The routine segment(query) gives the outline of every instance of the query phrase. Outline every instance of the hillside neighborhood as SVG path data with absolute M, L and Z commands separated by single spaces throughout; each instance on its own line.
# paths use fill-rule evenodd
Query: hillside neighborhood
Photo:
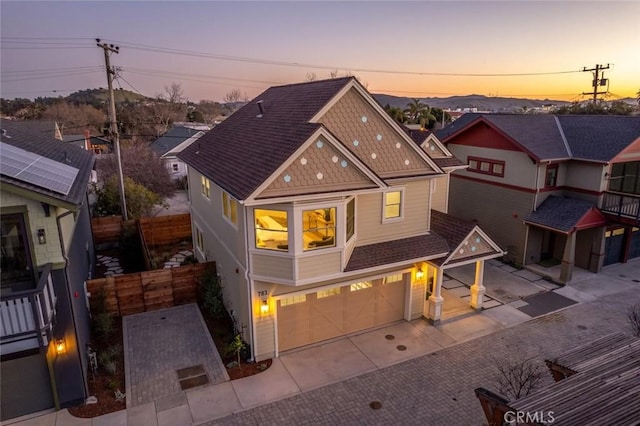
M 105 89 L 86 90 L 61 99 L 2 99 L 0 149 L 2 270 L 1 293 L 1 424 L 36 425 L 346 424 L 535 425 L 640 424 L 640 108 L 637 100 L 577 103 L 467 97 L 438 103 L 432 98 L 403 98 L 373 93 L 355 76 L 340 76 L 269 87 L 251 100 L 229 95 L 228 102 L 188 102 L 175 82 L 163 98 L 145 98 L 121 89 L 113 106 Z

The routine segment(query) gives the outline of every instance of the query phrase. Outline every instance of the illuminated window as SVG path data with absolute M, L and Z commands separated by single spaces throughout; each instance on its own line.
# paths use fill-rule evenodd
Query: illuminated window
M 504 177 L 505 162 L 500 160 L 496 160 L 483 158 L 472 157 L 468 157 L 468 171 L 478 173 L 486 174 L 500 177 Z
M 325 298 L 336 295 L 340 295 L 341 293 L 341 289 L 342 288 L 338 287 L 337 288 L 333 288 L 319 291 L 317 293 L 317 299 Z
M 285 298 L 280 299 L 280 306 L 282 307 L 295 304 L 306 302 L 306 295 L 299 295 L 297 296 L 293 296 Z
M 384 193 L 384 219 L 392 219 L 401 217 L 402 191 L 393 191 Z
M 361 282 L 355 283 L 350 285 L 350 291 L 352 292 L 372 288 L 372 283 L 367 281 L 363 282 Z
M 355 232 L 355 198 L 347 203 L 346 214 L 346 241 L 349 241 L 353 236 Z
M 303 246 L 304 250 L 309 250 L 330 247 L 335 247 L 336 243 L 335 238 L 336 223 L 335 225 L 336 207 L 303 211 Z
M 234 199 L 227 193 L 223 191 L 222 194 L 222 199 L 223 213 L 224 217 L 228 219 L 232 223 L 237 226 L 237 201 Z
M 203 194 L 206 198 L 210 198 L 210 183 L 209 179 L 204 176 L 201 176 L 201 188 L 202 196 Z
M 403 279 L 403 274 L 399 273 L 401 274 L 396 274 L 385 276 L 383 280 L 383 284 L 393 283 L 395 282 L 402 281 Z
M 255 223 L 256 247 L 259 248 L 284 251 L 288 251 L 288 231 L 287 212 L 279 210 L 254 209 Z

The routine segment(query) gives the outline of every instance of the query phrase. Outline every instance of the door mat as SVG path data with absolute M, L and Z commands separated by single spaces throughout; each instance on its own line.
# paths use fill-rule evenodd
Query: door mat
M 525 297 L 522 300 L 529 304 L 516 309 L 532 317 L 540 316 L 563 308 L 577 303 L 577 302 L 559 294 L 551 291 Z

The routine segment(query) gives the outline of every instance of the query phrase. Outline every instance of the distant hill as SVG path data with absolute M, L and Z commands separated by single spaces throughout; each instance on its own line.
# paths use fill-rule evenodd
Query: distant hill
M 432 107 L 456 110 L 454 109 L 476 108 L 480 111 L 507 112 L 520 111 L 525 107 L 528 109 L 551 105 L 561 106 L 570 104 L 570 102 L 554 100 L 538 100 L 519 98 L 491 97 L 473 94 L 464 96 L 454 96 L 443 98 L 431 97 L 423 98 L 419 98 L 421 102 L 425 103 Z M 373 94 L 374 98 L 383 106 L 388 104 L 397 107 L 404 108 L 414 99 L 407 97 L 400 97 L 383 94 Z
M 81 90 L 68 95 L 65 99 L 71 103 L 98 105 L 107 102 L 109 96 L 107 88 L 99 88 L 97 89 L 91 89 Z M 114 95 L 115 103 L 130 102 L 135 102 L 147 99 L 145 96 L 138 94 L 134 92 L 122 89 L 114 89 Z

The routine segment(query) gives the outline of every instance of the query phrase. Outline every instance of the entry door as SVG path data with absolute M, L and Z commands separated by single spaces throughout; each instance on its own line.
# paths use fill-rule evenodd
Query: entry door
M 605 254 L 604 265 L 614 264 L 620 262 L 623 253 L 624 245 L 624 228 L 619 228 L 615 229 L 606 231 L 605 236 L 606 237 L 605 244 Z

